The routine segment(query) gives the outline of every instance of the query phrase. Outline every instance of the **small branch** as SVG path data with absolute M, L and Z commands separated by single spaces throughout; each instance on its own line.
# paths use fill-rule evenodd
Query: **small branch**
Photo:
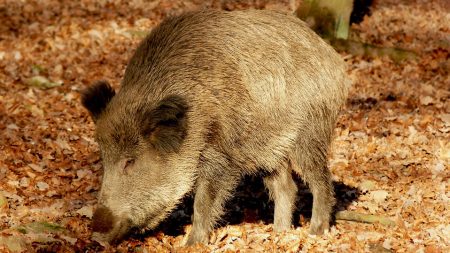
M 354 0 L 303 0 L 302 4 L 297 9 L 295 13 L 298 17 L 306 22 L 310 27 L 312 29 L 331 44 L 337 51 L 345 51 L 353 55 L 359 55 L 371 57 L 376 57 L 389 56 L 394 62 L 399 62 L 403 60 L 413 60 L 417 57 L 417 53 L 405 49 L 393 47 L 381 47 L 353 40 L 348 40 L 348 37 L 350 29 L 350 17 L 352 12 Z
M 396 223 L 391 219 L 387 217 L 383 216 L 377 215 L 364 214 L 351 211 L 338 211 L 335 216 L 337 221 L 338 220 L 342 220 L 359 222 L 366 223 L 379 223 L 383 225 L 391 226 L 395 226 Z
M 360 55 L 374 57 L 388 56 L 389 57 L 396 62 L 398 62 L 407 59 L 411 60 L 416 58 L 418 56 L 415 52 L 399 48 L 389 47 L 380 47 L 369 44 L 363 43 L 358 41 L 337 39 L 329 39 L 330 43 L 336 50 L 341 51 L 345 51 L 353 55 Z

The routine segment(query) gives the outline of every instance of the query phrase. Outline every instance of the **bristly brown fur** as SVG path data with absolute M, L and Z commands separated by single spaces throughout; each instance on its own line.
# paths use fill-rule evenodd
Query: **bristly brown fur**
M 223 212 L 223 206 L 244 174 L 264 174 L 264 182 L 275 204 L 274 229 L 279 232 L 290 228 L 296 197 L 297 188 L 292 178 L 292 173 L 300 174 L 313 193 L 313 208 L 310 229 L 311 233 L 320 234 L 328 228 L 335 199 L 327 162 L 328 150 L 337 116 L 346 99 L 349 83 L 346 77 L 345 63 L 335 51 L 296 17 L 278 12 L 253 10 L 226 12 L 214 10 L 206 10 L 184 14 L 164 20 L 141 43 L 127 66 L 120 90 L 115 96 L 109 85 L 102 83 L 95 85 L 83 97 L 83 103 L 91 113 L 96 123 L 96 139 L 101 150 L 104 172 L 94 224 L 103 225 L 93 235 L 100 240 L 113 241 L 124 235 L 130 226 L 154 228 L 168 215 L 188 192 L 195 191 L 193 225 L 187 243 L 208 242 L 208 237 Z M 111 211 L 112 215 L 105 215 L 104 207 Z M 113 224 L 111 230 L 105 223 Z

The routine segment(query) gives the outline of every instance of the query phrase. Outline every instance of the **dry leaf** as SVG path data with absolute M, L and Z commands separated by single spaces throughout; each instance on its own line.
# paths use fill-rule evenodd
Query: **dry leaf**
M 141 39 L 145 36 L 165 17 L 192 10 L 205 8 L 250 9 L 274 8 L 291 13 L 296 1 L 252 0 L 232 1 L 165 0 L 151 1 L 93 1 L 7 0 L 0 8 L 1 23 L 0 28 L 0 220 L 2 225 L 0 239 L 0 252 L 16 249 L 25 252 L 96 252 L 101 251 L 146 252 L 222 252 L 228 251 L 253 252 L 363 252 L 374 250 L 397 252 L 436 252 L 447 249 L 450 233 L 448 203 L 448 166 L 450 162 L 448 80 L 450 54 L 448 44 L 448 10 L 445 0 L 427 1 L 405 1 L 379 0 L 360 24 L 352 24 L 352 39 L 383 48 L 402 48 L 417 52 L 417 59 L 394 63 L 390 59 L 376 56 L 362 57 L 342 52 L 352 84 L 348 100 L 339 117 L 335 136 L 329 155 L 329 164 L 334 178 L 338 209 L 396 218 L 398 226 L 369 225 L 353 222 L 338 222 L 325 236 L 308 236 L 312 198 L 306 185 L 299 184 L 297 212 L 303 219 L 302 225 L 280 234 L 273 232 L 273 203 L 269 202 L 263 181 L 245 180 L 227 204 L 227 210 L 221 224 L 234 224 L 217 228 L 210 244 L 182 249 L 186 236 L 180 229 L 191 229 L 192 199 L 180 203 L 178 211 L 154 232 L 128 237 L 113 248 L 105 248 L 92 242 L 90 222 L 101 182 L 102 166 L 94 136 L 95 125 L 80 104 L 80 91 L 96 80 L 105 78 L 118 90 L 127 63 Z M 34 221 L 59 222 L 73 234 L 54 232 L 42 236 L 30 230 L 24 235 L 12 227 Z
M 82 216 L 84 216 L 91 219 L 93 215 L 93 206 L 91 205 L 87 206 L 85 206 L 77 210 L 76 213 L 77 213 Z
M 382 190 L 375 190 L 377 191 L 372 191 L 371 194 L 372 199 L 377 203 L 381 203 L 384 202 L 389 195 L 390 194 L 386 191 Z
M 8 208 L 8 202 L 6 198 L 3 194 L 4 193 L 0 192 L 0 211 L 2 211 L 2 212 L 6 209 Z
M 48 190 L 49 186 L 47 183 L 40 181 L 36 183 L 36 187 L 41 191 L 45 191 Z
M 420 103 L 423 105 L 429 105 L 434 103 L 434 99 L 432 97 L 428 96 L 422 96 L 424 97 L 420 97 Z

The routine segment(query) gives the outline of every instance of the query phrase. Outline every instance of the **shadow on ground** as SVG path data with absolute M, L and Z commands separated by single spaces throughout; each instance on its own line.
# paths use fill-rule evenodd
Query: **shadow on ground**
M 224 216 L 218 227 L 226 225 L 235 225 L 243 222 L 252 223 L 262 222 L 265 224 L 269 224 L 273 223 L 274 204 L 270 201 L 261 177 L 253 176 L 246 176 L 239 185 L 231 200 L 229 200 L 226 206 L 226 211 Z M 191 223 L 191 216 L 193 212 L 193 196 L 187 196 L 179 206 L 157 229 L 141 234 L 136 233 L 131 236 L 134 239 L 140 240 L 146 237 L 154 235 L 159 232 L 169 235 L 176 236 L 184 234 L 184 227 Z M 300 178 L 296 177 L 296 181 L 299 189 L 297 196 L 297 208 L 294 213 L 294 226 L 300 226 L 301 217 L 308 222 L 311 216 L 312 208 L 312 195 L 309 191 L 308 187 L 303 184 Z M 337 209 L 345 209 L 349 206 L 351 202 L 357 199 L 361 193 L 357 188 L 351 187 L 339 182 L 335 182 L 334 185 L 337 201 Z

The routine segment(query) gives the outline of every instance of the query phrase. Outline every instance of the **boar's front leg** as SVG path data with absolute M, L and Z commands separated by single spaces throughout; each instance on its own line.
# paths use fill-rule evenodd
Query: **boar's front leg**
M 207 244 L 209 239 L 209 234 L 213 229 L 217 221 L 223 213 L 223 205 L 230 195 L 236 186 L 240 178 L 239 172 L 229 166 L 227 157 L 213 150 L 209 150 L 204 152 L 203 153 L 201 159 L 202 161 L 199 168 L 199 174 L 197 180 L 194 205 L 193 225 L 186 244 L 188 245 L 192 245 L 196 243 L 202 243 Z

